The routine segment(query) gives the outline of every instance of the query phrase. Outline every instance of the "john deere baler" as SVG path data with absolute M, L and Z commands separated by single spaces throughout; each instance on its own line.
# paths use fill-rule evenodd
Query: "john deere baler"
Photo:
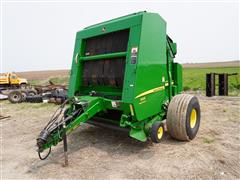
M 173 61 L 177 51 L 176 45 L 166 33 L 166 22 L 156 13 L 139 12 L 94 25 L 77 32 L 73 57 L 68 95 L 68 99 L 41 132 L 37 140 L 38 149 L 39 153 L 66 138 L 66 134 L 68 134 L 83 123 L 88 123 L 106 128 L 120 129 L 127 130 L 132 138 L 145 142 L 150 137 L 153 142 L 160 142 L 166 130 L 174 139 L 185 140 L 191 140 L 196 136 L 200 123 L 200 107 L 197 98 L 193 96 L 185 94 L 176 95 L 182 92 L 182 69 L 181 65 Z M 164 120 L 166 120 L 166 125 L 164 126 Z

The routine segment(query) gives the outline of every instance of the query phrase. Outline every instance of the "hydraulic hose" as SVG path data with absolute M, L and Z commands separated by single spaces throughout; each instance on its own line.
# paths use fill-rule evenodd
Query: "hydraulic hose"
M 38 150 L 38 155 L 40 160 L 44 160 L 50 155 L 51 151 L 51 147 L 50 147 L 48 152 L 46 156 L 44 157 L 41 156 L 41 152 L 39 151 Z

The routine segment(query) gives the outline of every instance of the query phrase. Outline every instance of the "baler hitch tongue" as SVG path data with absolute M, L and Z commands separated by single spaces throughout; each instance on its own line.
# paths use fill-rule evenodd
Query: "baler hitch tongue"
M 103 109 L 102 103 L 102 99 L 98 97 L 85 96 L 85 100 L 78 100 L 76 99 L 69 101 L 70 107 L 73 107 L 66 110 L 65 106 L 68 102 L 66 101 L 57 109 L 48 123 L 45 127 L 40 133 L 37 139 L 38 154 L 40 159 L 43 160 L 47 158 L 51 151 L 51 146 L 56 146 L 59 142 L 63 140 L 64 147 L 65 161 L 65 165 L 67 165 L 67 158 L 66 154 L 67 150 L 67 134 L 68 134 L 78 127 L 81 123 L 85 122 L 92 117 L 97 113 Z M 44 150 L 49 148 L 49 150 L 48 154 L 44 157 L 41 156 L 41 154 Z

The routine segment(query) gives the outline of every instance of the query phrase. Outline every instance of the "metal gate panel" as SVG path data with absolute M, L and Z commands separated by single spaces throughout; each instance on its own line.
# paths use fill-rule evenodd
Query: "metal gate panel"
M 96 60 L 84 61 L 83 64 L 83 85 L 86 86 L 92 86 L 90 85 L 97 86 L 105 86 L 118 87 L 122 87 L 123 85 L 124 76 L 125 68 L 125 57 L 121 57 L 119 58 L 108 59 Z
M 127 51 L 127 48 L 129 36 L 129 29 L 125 29 L 127 30 L 123 30 L 110 33 L 86 39 L 85 41 L 86 43 L 85 50 L 84 52 L 85 56 L 90 56 L 104 54 L 120 52 L 124 52 Z

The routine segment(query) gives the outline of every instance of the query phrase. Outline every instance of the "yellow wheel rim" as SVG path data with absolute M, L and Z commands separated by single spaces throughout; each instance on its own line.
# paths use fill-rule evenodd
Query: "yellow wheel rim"
M 190 127 L 193 128 L 195 127 L 197 120 L 197 112 L 195 108 L 193 108 L 191 112 L 190 119 Z
M 158 130 L 158 139 L 161 139 L 163 135 L 164 131 L 162 126 L 160 126 Z

